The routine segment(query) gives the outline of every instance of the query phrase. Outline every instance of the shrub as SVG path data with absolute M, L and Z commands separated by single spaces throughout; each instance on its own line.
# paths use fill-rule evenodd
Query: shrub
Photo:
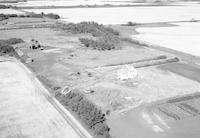
M 21 14 L 23 15 L 19 15 L 17 16 L 23 18 L 27 16 L 25 15 Z
M 5 5 L 0 5 L 0 9 L 6 9 L 10 7 Z
M 7 40 L 5 40 L 3 41 L 9 45 L 18 44 L 18 43 L 22 43 L 25 42 L 21 39 L 17 38 L 11 38 Z
M 61 17 L 58 15 L 53 13 L 49 13 L 47 14 L 41 14 L 44 15 L 46 17 L 53 19 L 59 19 Z
M 10 55 L 14 55 L 15 51 L 13 47 L 9 46 L 1 46 L 0 49 L 0 54 L 3 55 L 7 54 Z
M 93 130 L 95 135 L 106 138 L 107 138 L 111 137 L 109 133 L 110 129 L 106 123 L 105 120 L 106 122 L 105 114 L 95 105 L 87 99 L 84 96 L 80 91 L 74 90 L 69 93 L 65 95 L 57 95 L 57 96 L 63 105 L 70 109 L 73 112 L 83 121 L 88 128 Z
M 17 56 L 17 54 L 15 50 L 12 46 L 9 45 L 11 45 L 24 42 L 22 39 L 12 38 L 11 39 L 5 40 L 0 40 L 0 55 L 4 55 L 7 54 L 11 56 Z
M 30 17 L 35 18 L 42 18 L 44 16 L 41 14 L 32 13 L 31 12 Z
M 7 40 L 0 40 L 0 48 L 2 46 L 6 46 L 15 44 L 25 42 L 21 39 L 15 38 L 11 38 Z
M 18 17 L 20 15 L 14 14 L 0 14 L 0 21 L 8 19 L 11 17 Z
M 39 18 L 47 17 L 48 18 L 54 19 L 58 19 L 61 17 L 57 14 L 52 13 L 44 14 L 43 12 L 40 14 L 32 13 L 28 15 L 26 15 L 26 17 Z
M 8 19 L 9 17 L 4 14 L 0 14 L 0 21 Z
M 87 47 L 91 47 L 92 49 L 103 50 L 108 50 L 115 49 L 115 48 L 114 44 L 109 42 L 105 42 L 104 40 L 94 40 L 85 38 L 81 38 L 79 39 L 83 45 Z
M 135 26 L 140 24 L 133 22 L 132 22 L 130 20 L 127 24 L 127 26 Z
M 26 18 L 24 17 L 30 18 L 28 17 L 36 18 L 40 18 L 47 17 L 53 19 L 58 19 L 61 17 L 59 15 L 51 13 L 47 14 L 41 13 L 42 14 L 31 13 L 27 15 L 21 14 L 22 15 L 12 14 L 0 14 L 0 21 L 7 19 L 11 17 L 17 17 Z
M 8 14 L 9 17 L 18 17 L 18 15 L 16 14 Z
M 69 31 L 75 34 L 82 33 L 90 33 L 92 36 L 97 38 L 96 40 L 85 38 L 81 38 L 79 39 L 82 44 L 86 47 L 89 47 L 93 49 L 102 50 L 109 50 L 114 49 L 116 44 L 120 42 L 119 34 L 120 33 L 116 31 L 109 27 L 105 27 L 104 25 L 99 24 L 95 22 L 81 22 L 76 24 L 72 23 L 66 24 L 59 23 L 58 25 L 61 29 Z
M 110 136 L 107 132 L 111 131 L 110 130 L 110 128 L 104 123 L 99 123 L 95 126 L 94 131 L 96 136 L 97 135 L 104 136 L 105 138 L 109 138 Z M 105 132 L 106 132 L 106 133 L 105 134 Z
M 14 14 L 0 14 L 1 21 L 2 20 L 3 20 L 7 19 L 11 17 L 18 17 L 20 15 Z
M 58 24 L 59 26 L 60 27 L 65 30 L 67 30 L 73 33 L 91 33 L 94 37 L 98 37 L 106 34 L 119 35 L 119 32 L 116 31 L 109 27 L 106 27 L 95 22 L 79 22 L 81 23 L 73 24 L 75 23 L 63 24 Z

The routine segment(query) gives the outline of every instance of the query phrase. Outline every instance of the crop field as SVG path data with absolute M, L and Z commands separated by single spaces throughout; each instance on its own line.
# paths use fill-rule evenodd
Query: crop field
M 179 97 L 170 99 L 162 103 L 160 103 L 154 106 L 152 110 L 156 113 L 160 115 L 164 120 L 171 121 L 182 120 L 191 117 L 199 116 L 200 114 L 200 108 L 198 104 L 200 101 L 200 93 L 198 92 L 195 93 L 190 95 L 186 95 Z

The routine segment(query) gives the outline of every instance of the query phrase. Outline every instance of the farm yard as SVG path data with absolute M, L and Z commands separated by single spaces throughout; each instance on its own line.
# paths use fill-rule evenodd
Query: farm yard
M 64 88 L 67 90 L 79 89 L 92 103 L 101 108 L 103 112 L 107 113 L 106 117 L 108 122 L 108 125 L 111 129 L 111 135 L 120 135 L 116 132 L 120 131 L 115 126 L 119 119 L 123 116 L 129 116 L 132 112 L 133 109 L 141 108 L 144 105 L 164 99 L 176 96 L 181 96 L 187 94 L 191 94 L 198 91 L 200 88 L 200 84 L 194 80 L 189 79 L 178 74 L 164 69 L 165 65 L 174 67 L 172 63 L 180 62 L 176 55 L 142 46 L 133 43 L 122 39 L 116 49 L 101 51 L 85 47 L 78 39 L 83 37 L 91 39 L 94 37 L 87 33 L 74 33 L 68 30 L 62 30 L 56 27 L 50 28 L 31 28 L 25 29 L 3 30 L 4 35 L 0 35 L 2 39 L 6 39 L 18 37 L 24 39 L 25 43 L 14 45 L 21 49 L 19 50 L 35 61 L 27 63 L 27 66 L 35 73 L 38 78 L 55 96 Z M 134 80 L 130 81 L 121 81 L 117 79 L 116 74 L 119 69 L 125 64 L 129 64 L 136 67 L 138 74 Z M 152 109 L 147 113 L 151 115 L 155 109 L 155 113 L 160 112 L 158 115 L 162 117 L 165 111 L 161 111 L 165 105 L 157 105 L 153 108 L 148 107 L 143 109 Z M 30 41 L 33 38 L 38 41 L 43 46 L 43 50 L 38 49 L 34 50 L 29 48 L 31 44 Z M 48 24 L 53 24 L 52 20 L 38 20 L 33 24 L 39 24 L 43 23 Z M 20 20 L 14 24 L 22 26 L 24 24 L 29 24 L 29 22 L 21 22 L 24 20 Z M 135 125 L 129 122 L 124 126 Z M 184 107 L 188 105 L 179 105 Z M 30 19 L 31 25 L 33 23 Z M 137 113 L 144 113 L 142 111 Z
M 198 45 L 194 45 L 182 50 L 174 48 L 183 52 L 188 51 L 190 52 L 187 54 L 177 52 L 172 52 L 143 43 L 143 39 L 150 43 L 156 42 L 156 38 L 146 35 L 153 34 L 162 36 L 162 43 L 168 44 L 172 47 L 177 44 L 174 39 L 174 44 L 168 43 L 170 39 L 165 40 L 166 36 L 171 36 L 171 33 L 178 37 L 182 28 L 188 27 L 184 35 L 189 34 L 192 40 L 196 41 L 198 32 L 190 33 L 191 26 L 199 27 L 198 18 L 199 18 L 198 5 L 192 4 L 191 5 L 179 6 L 134 7 L 92 8 L 50 9 L 31 9 L 26 11 L 32 11 L 42 14 L 55 13 L 60 15 L 61 19 L 57 20 L 47 18 L 43 16 L 35 18 L 33 17 L 11 17 L 0 22 L 0 46 L 12 40 L 21 40 L 20 43 L 12 43 L 8 44 L 18 55 L 20 60 L 42 83 L 52 96 L 56 98 L 83 126 L 92 135 L 105 137 L 130 138 L 134 137 L 141 138 L 188 138 L 191 134 L 196 138 L 200 135 L 198 129 L 200 118 L 199 96 L 200 97 L 199 63 L 198 51 L 193 49 Z M 119 73 L 124 71 L 123 68 L 134 69 L 134 77 L 130 79 L 121 79 Z M 1 48 L 0 54 L 7 58 L 7 51 Z M 35 1 L 36 7 L 42 1 Z M 124 17 L 117 16 L 120 14 L 128 14 Z M 162 16 L 168 12 L 170 12 L 170 16 Z M 33 1 L 30 1 L 26 6 L 30 6 Z M 81 11 L 84 16 L 79 16 Z M 184 54 L 188 57 L 186 61 Z M 191 52 L 187 48 L 191 49 L 194 51 Z M 145 16 L 148 12 L 150 16 Z M 106 16 L 102 13 L 108 13 Z M 154 13 L 159 13 L 159 16 Z

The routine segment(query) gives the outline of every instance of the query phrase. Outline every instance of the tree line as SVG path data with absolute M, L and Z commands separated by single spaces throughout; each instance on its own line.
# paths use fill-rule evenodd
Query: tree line
M 58 98 L 60 102 L 70 110 L 76 114 L 83 122 L 89 129 L 93 130 L 94 133 L 96 137 L 103 138 L 110 138 L 110 134 L 109 133 L 110 129 L 106 123 L 106 120 L 105 115 L 102 111 L 101 109 L 100 109 L 86 98 L 80 91 L 76 90 L 72 90 L 72 91 L 65 95 L 63 95 L 60 93 L 56 95 L 56 98 Z
M 39 14 L 33 13 L 29 13 L 31 14 L 19 14 L 21 15 L 15 14 L 0 14 L 0 21 L 15 17 L 15 18 L 19 17 L 17 18 L 41 18 L 45 17 L 53 19 L 58 19 L 61 17 L 59 15 L 52 13 L 45 14 L 43 13 Z

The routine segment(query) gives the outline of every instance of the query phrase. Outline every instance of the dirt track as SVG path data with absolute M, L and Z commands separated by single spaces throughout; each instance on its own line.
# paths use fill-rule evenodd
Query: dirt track
M 13 138 L 18 137 L 23 138 L 21 137 L 38 138 L 78 138 L 80 137 L 77 133 L 66 121 L 63 117 L 52 105 L 46 98 L 42 92 L 41 86 L 37 85 L 33 83 L 33 79 L 29 77 L 29 71 L 24 68 L 20 67 L 17 63 L 9 61 L 4 62 L 0 62 L 0 111 L 1 109 L 0 116 L 0 138 L 9 137 Z

